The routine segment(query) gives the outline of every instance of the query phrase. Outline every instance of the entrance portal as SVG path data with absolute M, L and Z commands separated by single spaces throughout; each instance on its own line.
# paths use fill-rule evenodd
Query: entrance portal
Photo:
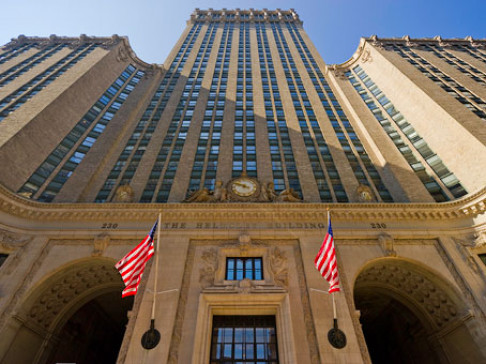
M 361 290 L 355 293 L 356 308 L 360 310 L 362 327 L 371 359 L 374 364 L 403 363 L 440 363 L 439 356 L 429 342 L 427 330 L 414 313 L 399 301 L 391 297 L 384 292 L 379 292 Z
M 99 363 L 116 363 L 127 322 L 127 311 L 133 306 L 133 298 L 122 298 L 123 282 L 111 259 L 91 257 L 72 263 L 61 268 L 32 290 L 23 303 L 18 315 L 10 320 L 12 336 L 3 337 L 5 352 L 0 352 L 0 362 L 22 364 L 67 363 L 88 364 Z
M 477 362 L 481 361 L 483 357 L 466 324 L 469 316 L 466 306 L 453 287 L 436 273 L 409 261 L 394 258 L 378 260 L 365 267 L 356 279 L 354 289 L 354 298 L 356 309 L 360 310 L 362 327 L 372 363 L 430 363 Z
M 76 312 L 66 323 L 57 336 L 59 339 L 57 346 L 52 349 L 50 357 L 47 363 L 56 363 L 101 364 L 116 363 L 119 350 L 121 345 L 127 322 L 127 312 L 131 307 L 133 303 L 133 297 L 122 299 L 120 292 L 116 291 L 99 296 L 87 303 Z

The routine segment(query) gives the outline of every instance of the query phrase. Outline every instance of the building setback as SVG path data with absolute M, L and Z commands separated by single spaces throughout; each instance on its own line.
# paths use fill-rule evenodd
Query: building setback
M 428 363 L 483 362 L 486 357 L 486 126 L 486 40 L 458 39 L 363 38 L 353 57 L 341 65 L 326 65 L 310 40 L 295 10 L 195 10 L 164 65 L 150 65 L 137 58 L 125 37 L 40 38 L 20 36 L 0 49 L 0 242 L 0 363 L 106 362 L 129 363 L 265 363 L 380 362 Z M 160 212 L 162 217 L 158 272 L 150 261 L 136 298 L 121 298 L 123 283 L 113 265 L 147 234 Z M 327 339 L 333 324 L 333 307 L 327 284 L 313 265 L 326 232 L 328 208 L 332 217 L 341 288 L 335 295 L 339 327 L 346 335 L 346 345 L 338 350 Z M 155 326 L 162 338 L 152 350 L 141 346 L 142 335 L 149 329 L 157 275 Z

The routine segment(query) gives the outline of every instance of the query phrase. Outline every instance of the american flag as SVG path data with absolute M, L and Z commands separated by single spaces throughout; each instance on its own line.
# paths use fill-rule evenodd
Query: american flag
M 315 265 L 317 269 L 321 274 L 330 284 L 329 293 L 340 291 L 337 264 L 331 222 L 330 215 L 328 218 L 328 231 L 325 237 L 321 247 L 315 259 Z
M 125 288 L 122 293 L 122 297 L 125 297 L 136 294 L 147 262 L 154 254 L 154 247 L 153 243 L 155 230 L 157 226 L 157 222 L 156 222 L 149 233 L 141 243 L 140 243 L 119 261 L 115 266 L 120 273 L 125 284 Z

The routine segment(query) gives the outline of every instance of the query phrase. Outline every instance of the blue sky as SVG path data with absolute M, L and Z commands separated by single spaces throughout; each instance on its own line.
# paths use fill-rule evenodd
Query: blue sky
M 296 9 L 304 23 L 304 28 L 327 63 L 341 63 L 350 58 L 358 46 L 360 37 L 376 34 L 380 37 L 400 37 L 407 34 L 413 37 L 432 37 L 440 34 L 443 38 L 463 38 L 469 35 L 478 38 L 486 38 L 486 0 L 407 0 L 349 0 L 311 0 L 259 0 L 234 1 L 154 0 L 84 0 L 80 1 L 58 0 L 35 0 L 13 1 L 4 0 L 0 7 L 0 45 L 5 44 L 13 37 L 23 34 L 30 36 L 48 36 L 52 34 L 71 36 L 87 35 L 108 36 L 116 34 L 129 36 L 131 46 L 140 58 L 149 63 L 162 63 L 183 30 L 191 12 L 197 7 L 202 9 L 241 8 Z

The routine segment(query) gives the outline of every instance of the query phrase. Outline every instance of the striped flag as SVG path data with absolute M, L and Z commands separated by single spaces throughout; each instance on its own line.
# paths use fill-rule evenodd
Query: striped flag
M 115 266 L 120 273 L 125 284 L 125 288 L 122 293 L 122 297 L 125 297 L 136 294 L 140 282 L 147 262 L 154 254 L 154 235 L 157 224 L 156 222 L 149 233 L 141 243 L 140 243 L 119 261 Z
M 340 291 L 337 264 L 331 222 L 330 215 L 328 218 L 328 231 L 325 237 L 321 247 L 315 259 L 315 265 L 317 269 L 321 274 L 330 284 L 329 293 Z

